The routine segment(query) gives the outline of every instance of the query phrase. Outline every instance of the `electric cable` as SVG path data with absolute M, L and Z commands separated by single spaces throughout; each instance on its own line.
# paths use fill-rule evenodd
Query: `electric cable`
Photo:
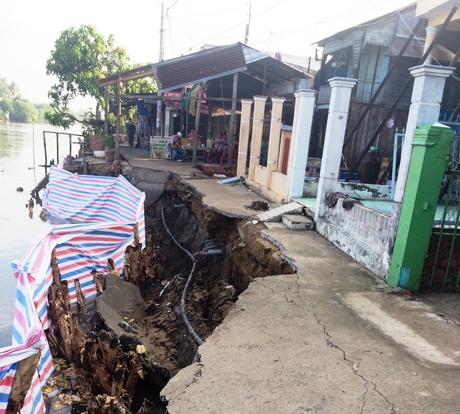
M 202 345 L 204 342 L 196 332 L 190 324 L 188 318 L 186 314 L 185 303 L 186 296 L 195 271 L 197 260 L 193 255 L 178 242 L 169 229 L 166 224 L 164 213 L 164 205 L 161 211 L 163 225 L 169 235 L 173 241 L 179 248 L 181 250 L 187 254 L 193 263 L 192 268 L 189 275 L 182 293 L 180 307 L 180 313 L 186 326 L 189 333 L 194 339 L 198 345 Z

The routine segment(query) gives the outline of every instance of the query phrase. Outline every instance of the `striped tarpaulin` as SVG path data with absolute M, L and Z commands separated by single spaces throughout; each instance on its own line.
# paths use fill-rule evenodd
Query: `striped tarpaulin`
M 112 259 L 118 272 L 122 275 L 126 247 L 134 244 L 134 228 L 137 223 L 140 243 L 145 247 L 144 193 L 138 190 L 121 176 L 117 177 L 78 176 L 53 166 L 49 175 L 49 182 L 42 197 L 43 207 L 47 212 L 48 223 L 47 227 L 27 251 L 21 261 L 13 263 L 14 272 L 18 282 L 13 331 L 12 347 L 0 349 L 0 414 L 6 407 L 9 393 L 17 362 L 34 352 L 38 352 L 37 343 L 41 352 L 40 360 L 29 392 L 26 397 L 21 413 L 41 413 L 44 409 L 41 388 L 53 372 L 52 358 L 43 330 L 50 327 L 47 311 L 47 291 L 52 282 L 51 255 L 54 248 L 62 280 L 68 281 L 71 306 L 76 303 L 75 280 L 78 279 L 85 297 L 88 302 L 97 295 L 91 271 L 106 274 L 108 259 Z M 30 344 L 31 332 L 36 334 L 39 327 L 40 339 L 34 346 Z

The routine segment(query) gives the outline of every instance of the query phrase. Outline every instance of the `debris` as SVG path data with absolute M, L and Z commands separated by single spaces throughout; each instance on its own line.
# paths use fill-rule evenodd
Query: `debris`
M 136 346 L 136 352 L 139 354 L 144 354 L 146 351 L 146 349 L 144 345 L 141 344 Z
M 47 397 L 49 398 L 53 398 L 57 396 L 61 393 L 61 390 L 60 389 L 56 389 L 47 393 L 46 394 Z
M 344 194 L 339 192 L 335 192 L 331 193 L 327 193 L 325 197 L 325 204 L 330 208 L 334 207 L 337 203 L 339 198 L 343 198 L 344 196 Z
M 118 326 L 119 326 L 125 330 L 125 331 L 129 332 L 133 331 L 132 327 L 126 322 L 124 321 L 120 321 L 119 323 L 118 321 Z
M 240 181 L 240 177 L 232 177 L 223 179 L 217 181 L 218 184 L 226 184 L 231 183 L 238 182 Z
M 265 211 L 269 209 L 269 205 L 267 202 L 263 201 L 253 201 L 251 204 L 251 208 L 255 210 L 265 210 Z
M 355 204 L 362 204 L 361 201 L 358 200 L 353 198 L 345 198 L 342 203 L 342 207 L 346 210 L 348 211 L 352 209 Z

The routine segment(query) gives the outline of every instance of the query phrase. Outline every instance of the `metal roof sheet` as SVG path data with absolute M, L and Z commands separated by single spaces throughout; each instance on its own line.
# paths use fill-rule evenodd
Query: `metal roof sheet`
M 215 47 L 184 56 L 134 69 L 107 77 L 99 81 L 99 86 L 105 86 L 117 83 L 119 78 L 122 82 L 149 76 L 153 76 L 157 83 L 160 93 L 180 88 L 187 85 L 203 82 L 223 77 L 235 73 L 242 72 L 269 85 L 280 83 L 290 80 L 311 77 L 299 70 L 268 55 L 241 43 L 237 43 L 232 45 Z
M 246 69 L 246 61 L 241 45 L 238 44 L 227 47 L 219 47 L 206 50 L 190 55 L 152 65 L 153 75 L 157 81 L 157 85 L 160 93 L 169 90 L 176 89 L 190 84 L 204 82 L 215 78 L 242 71 Z

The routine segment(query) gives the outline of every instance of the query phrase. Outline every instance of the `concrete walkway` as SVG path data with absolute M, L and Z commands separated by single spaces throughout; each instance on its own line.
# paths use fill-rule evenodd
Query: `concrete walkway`
M 439 294 L 408 296 L 390 288 L 323 238 L 313 231 L 295 231 L 278 227 L 262 230 L 262 235 L 280 247 L 286 259 L 297 268 L 295 275 L 278 275 L 255 280 L 239 298 L 234 308 L 223 322 L 199 349 L 201 360 L 184 369 L 172 378 L 161 394 L 169 401 L 168 414 L 197 413 L 281 414 L 298 413 L 437 413 L 460 413 L 460 299 L 457 295 Z M 241 187 L 222 186 L 209 179 L 200 180 L 187 163 L 178 164 L 164 161 L 137 160 L 127 155 L 131 163 L 148 168 L 169 168 L 202 193 L 204 205 L 221 211 L 246 201 L 233 196 L 231 188 L 241 192 Z

